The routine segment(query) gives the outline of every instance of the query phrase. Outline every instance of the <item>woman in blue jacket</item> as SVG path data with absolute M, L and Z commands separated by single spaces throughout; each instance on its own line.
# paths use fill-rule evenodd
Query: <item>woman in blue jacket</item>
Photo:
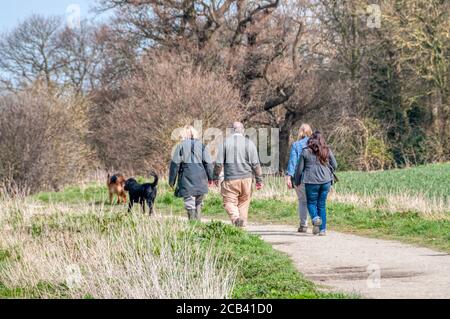
M 290 151 L 290 155 L 287 168 L 285 177 L 287 185 L 289 189 L 295 188 L 297 194 L 298 200 L 298 213 L 300 221 L 300 225 L 297 232 L 307 233 L 307 217 L 308 213 L 306 196 L 305 189 L 305 185 L 301 184 L 297 186 L 293 185 L 293 179 L 298 162 L 302 153 L 303 149 L 307 147 L 308 138 L 312 135 L 312 131 L 310 125 L 306 124 L 302 124 L 299 130 L 298 140 L 292 144 Z

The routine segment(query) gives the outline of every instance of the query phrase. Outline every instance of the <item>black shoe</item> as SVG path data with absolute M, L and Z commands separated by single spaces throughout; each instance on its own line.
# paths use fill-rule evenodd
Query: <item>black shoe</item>
M 191 209 L 187 210 L 188 215 L 188 219 L 190 220 L 194 220 L 196 219 L 196 215 L 197 213 L 195 209 Z
M 201 220 L 202 206 L 200 205 L 196 207 L 195 219 L 200 221 Z
M 301 226 L 298 228 L 298 232 L 301 233 L 307 233 L 308 227 L 309 226 Z
M 243 227 L 244 221 L 241 219 L 239 218 L 235 220 L 234 223 L 235 226 L 241 228 Z

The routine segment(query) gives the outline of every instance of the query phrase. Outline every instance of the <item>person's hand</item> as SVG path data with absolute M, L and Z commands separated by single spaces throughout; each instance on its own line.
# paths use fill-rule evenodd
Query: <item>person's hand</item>
M 259 183 L 256 183 L 256 190 L 261 190 L 264 186 L 265 185 L 261 182 L 257 182 Z
M 292 189 L 293 188 L 291 176 L 286 175 L 285 178 L 286 184 L 288 188 L 288 189 Z
M 213 180 L 209 180 L 211 181 L 208 181 L 208 185 L 209 187 L 213 187 L 215 184 Z

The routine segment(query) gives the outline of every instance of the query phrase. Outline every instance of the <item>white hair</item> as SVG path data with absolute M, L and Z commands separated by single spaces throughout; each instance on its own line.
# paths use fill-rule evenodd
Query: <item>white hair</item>
M 198 132 L 194 127 L 190 125 L 185 125 L 181 131 L 180 136 L 182 140 L 191 139 L 197 139 L 199 136 Z
M 245 129 L 244 125 L 240 122 L 234 122 L 232 126 L 233 132 L 236 133 L 244 134 L 245 133 Z

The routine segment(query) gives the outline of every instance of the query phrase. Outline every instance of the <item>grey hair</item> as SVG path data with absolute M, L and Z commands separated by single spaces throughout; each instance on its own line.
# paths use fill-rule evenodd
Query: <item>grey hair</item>
M 234 133 L 238 133 L 243 134 L 245 133 L 245 129 L 244 125 L 240 122 L 234 122 L 232 126 L 232 129 Z
M 199 138 L 199 134 L 197 130 L 192 126 L 191 125 L 187 125 L 183 127 L 180 133 L 181 140 L 192 139 L 197 139 Z

